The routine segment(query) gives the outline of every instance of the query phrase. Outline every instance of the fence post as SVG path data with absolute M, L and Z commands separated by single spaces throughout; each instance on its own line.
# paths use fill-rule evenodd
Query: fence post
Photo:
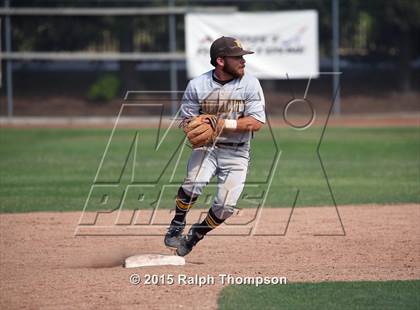
M 333 100 L 335 98 L 333 108 L 333 114 L 340 115 L 341 111 L 340 92 L 340 69 L 339 46 L 339 0 L 332 0 L 332 47 L 333 69 L 333 83 L 332 92 Z
M 177 110 L 177 90 L 178 86 L 177 71 L 177 64 L 175 60 L 170 60 L 170 78 L 171 100 L 171 115 L 174 116 Z M 168 22 L 169 30 L 169 48 L 171 53 L 176 53 L 176 18 L 174 13 L 169 13 L 169 24 Z M 174 8 L 174 0 L 168 0 L 168 4 L 170 8 Z
M 13 79 L 12 76 L 12 60 L 7 58 L 6 63 L 6 84 L 7 106 L 7 113 L 8 117 L 13 117 L 13 87 L 12 83 Z M 5 20 L 5 48 L 7 53 L 11 53 L 11 28 L 10 15 L 6 15 Z M 10 2 L 9 0 L 5 0 L 5 8 L 9 8 Z

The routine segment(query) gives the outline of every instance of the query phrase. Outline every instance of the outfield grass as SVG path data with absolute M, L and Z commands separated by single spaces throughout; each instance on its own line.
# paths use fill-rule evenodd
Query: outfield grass
M 9 129 L 1 128 L 0 133 L 0 212 L 17 212 L 55 210 L 66 211 L 82 209 L 92 184 L 110 135 L 110 130 L 89 129 Z M 327 128 L 320 150 L 320 154 L 337 204 L 386 203 L 411 203 L 420 201 L 420 128 Z M 292 205 L 298 189 L 299 195 L 297 206 L 329 205 L 333 203 L 316 151 L 322 128 L 315 128 L 304 131 L 279 128 L 273 132 L 277 147 L 273 142 L 270 131 L 266 129 L 257 133 L 252 145 L 252 158 L 247 182 L 260 184 L 259 190 L 268 188 L 267 180 L 273 172 L 273 160 L 280 154 L 277 169 L 274 173 L 266 205 L 273 207 L 286 207 Z M 132 161 L 134 152 L 129 153 L 134 135 L 133 130 L 120 130 L 115 133 L 96 182 L 122 184 L 121 188 L 133 181 L 140 184 L 157 184 L 149 190 L 158 192 L 162 185 L 170 183 L 175 188 L 181 183 L 185 175 L 186 163 L 190 151 L 187 147 L 178 159 L 177 147 L 182 139 L 182 133 L 179 129 L 169 132 L 158 151 L 154 150 L 157 133 L 153 128 L 139 131 L 136 161 L 133 169 Z M 162 199 L 162 207 L 173 208 L 173 196 L 177 190 L 172 189 Z M 248 207 L 242 201 L 239 206 Z M 180 164 L 174 169 L 177 159 Z M 128 209 L 135 206 L 127 203 Z M 126 157 L 128 163 L 123 170 Z M 250 194 L 254 189 L 246 189 Z M 209 188 L 206 193 L 213 191 Z
M 312 283 L 298 283 L 283 285 L 265 285 L 257 287 L 253 286 L 230 286 L 223 289 L 219 298 L 219 306 L 221 310 L 236 309 L 320 309 L 324 310 L 349 309 L 379 309 L 383 310 L 392 309 L 419 309 L 420 301 L 420 280 L 414 281 L 361 282 L 334 282 Z

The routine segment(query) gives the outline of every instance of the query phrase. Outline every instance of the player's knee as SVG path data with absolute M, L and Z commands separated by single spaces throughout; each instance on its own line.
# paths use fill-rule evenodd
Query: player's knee
M 202 194 L 204 188 L 207 184 L 208 183 L 204 183 L 190 182 L 187 181 L 180 187 L 183 188 L 184 192 L 191 197 L 192 197 L 196 198 Z
M 212 210 L 216 216 L 218 218 L 224 221 L 225 220 L 232 216 L 235 212 L 235 206 L 219 205 L 215 204 L 212 206 Z

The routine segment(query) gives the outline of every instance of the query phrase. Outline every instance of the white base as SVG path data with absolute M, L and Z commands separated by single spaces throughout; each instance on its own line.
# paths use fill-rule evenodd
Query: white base
M 183 257 L 171 255 L 151 254 L 144 254 L 138 255 L 128 257 L 125 261 L 123 266 L 126 268 L 133 268 L 149 266 L 153 266 L 172 265 L 180 266 L 185 265 L 185 260 Z

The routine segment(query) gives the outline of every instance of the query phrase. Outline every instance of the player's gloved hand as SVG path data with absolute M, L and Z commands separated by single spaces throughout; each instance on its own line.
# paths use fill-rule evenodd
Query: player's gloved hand
M 222 132 L 224 125 L 224 120 L 213 115 L 206 114 L 202 114 L 183 121 L 181 125 L 187 137 L 193 148 L 196 148 L 212 144 L 220 134 Z

